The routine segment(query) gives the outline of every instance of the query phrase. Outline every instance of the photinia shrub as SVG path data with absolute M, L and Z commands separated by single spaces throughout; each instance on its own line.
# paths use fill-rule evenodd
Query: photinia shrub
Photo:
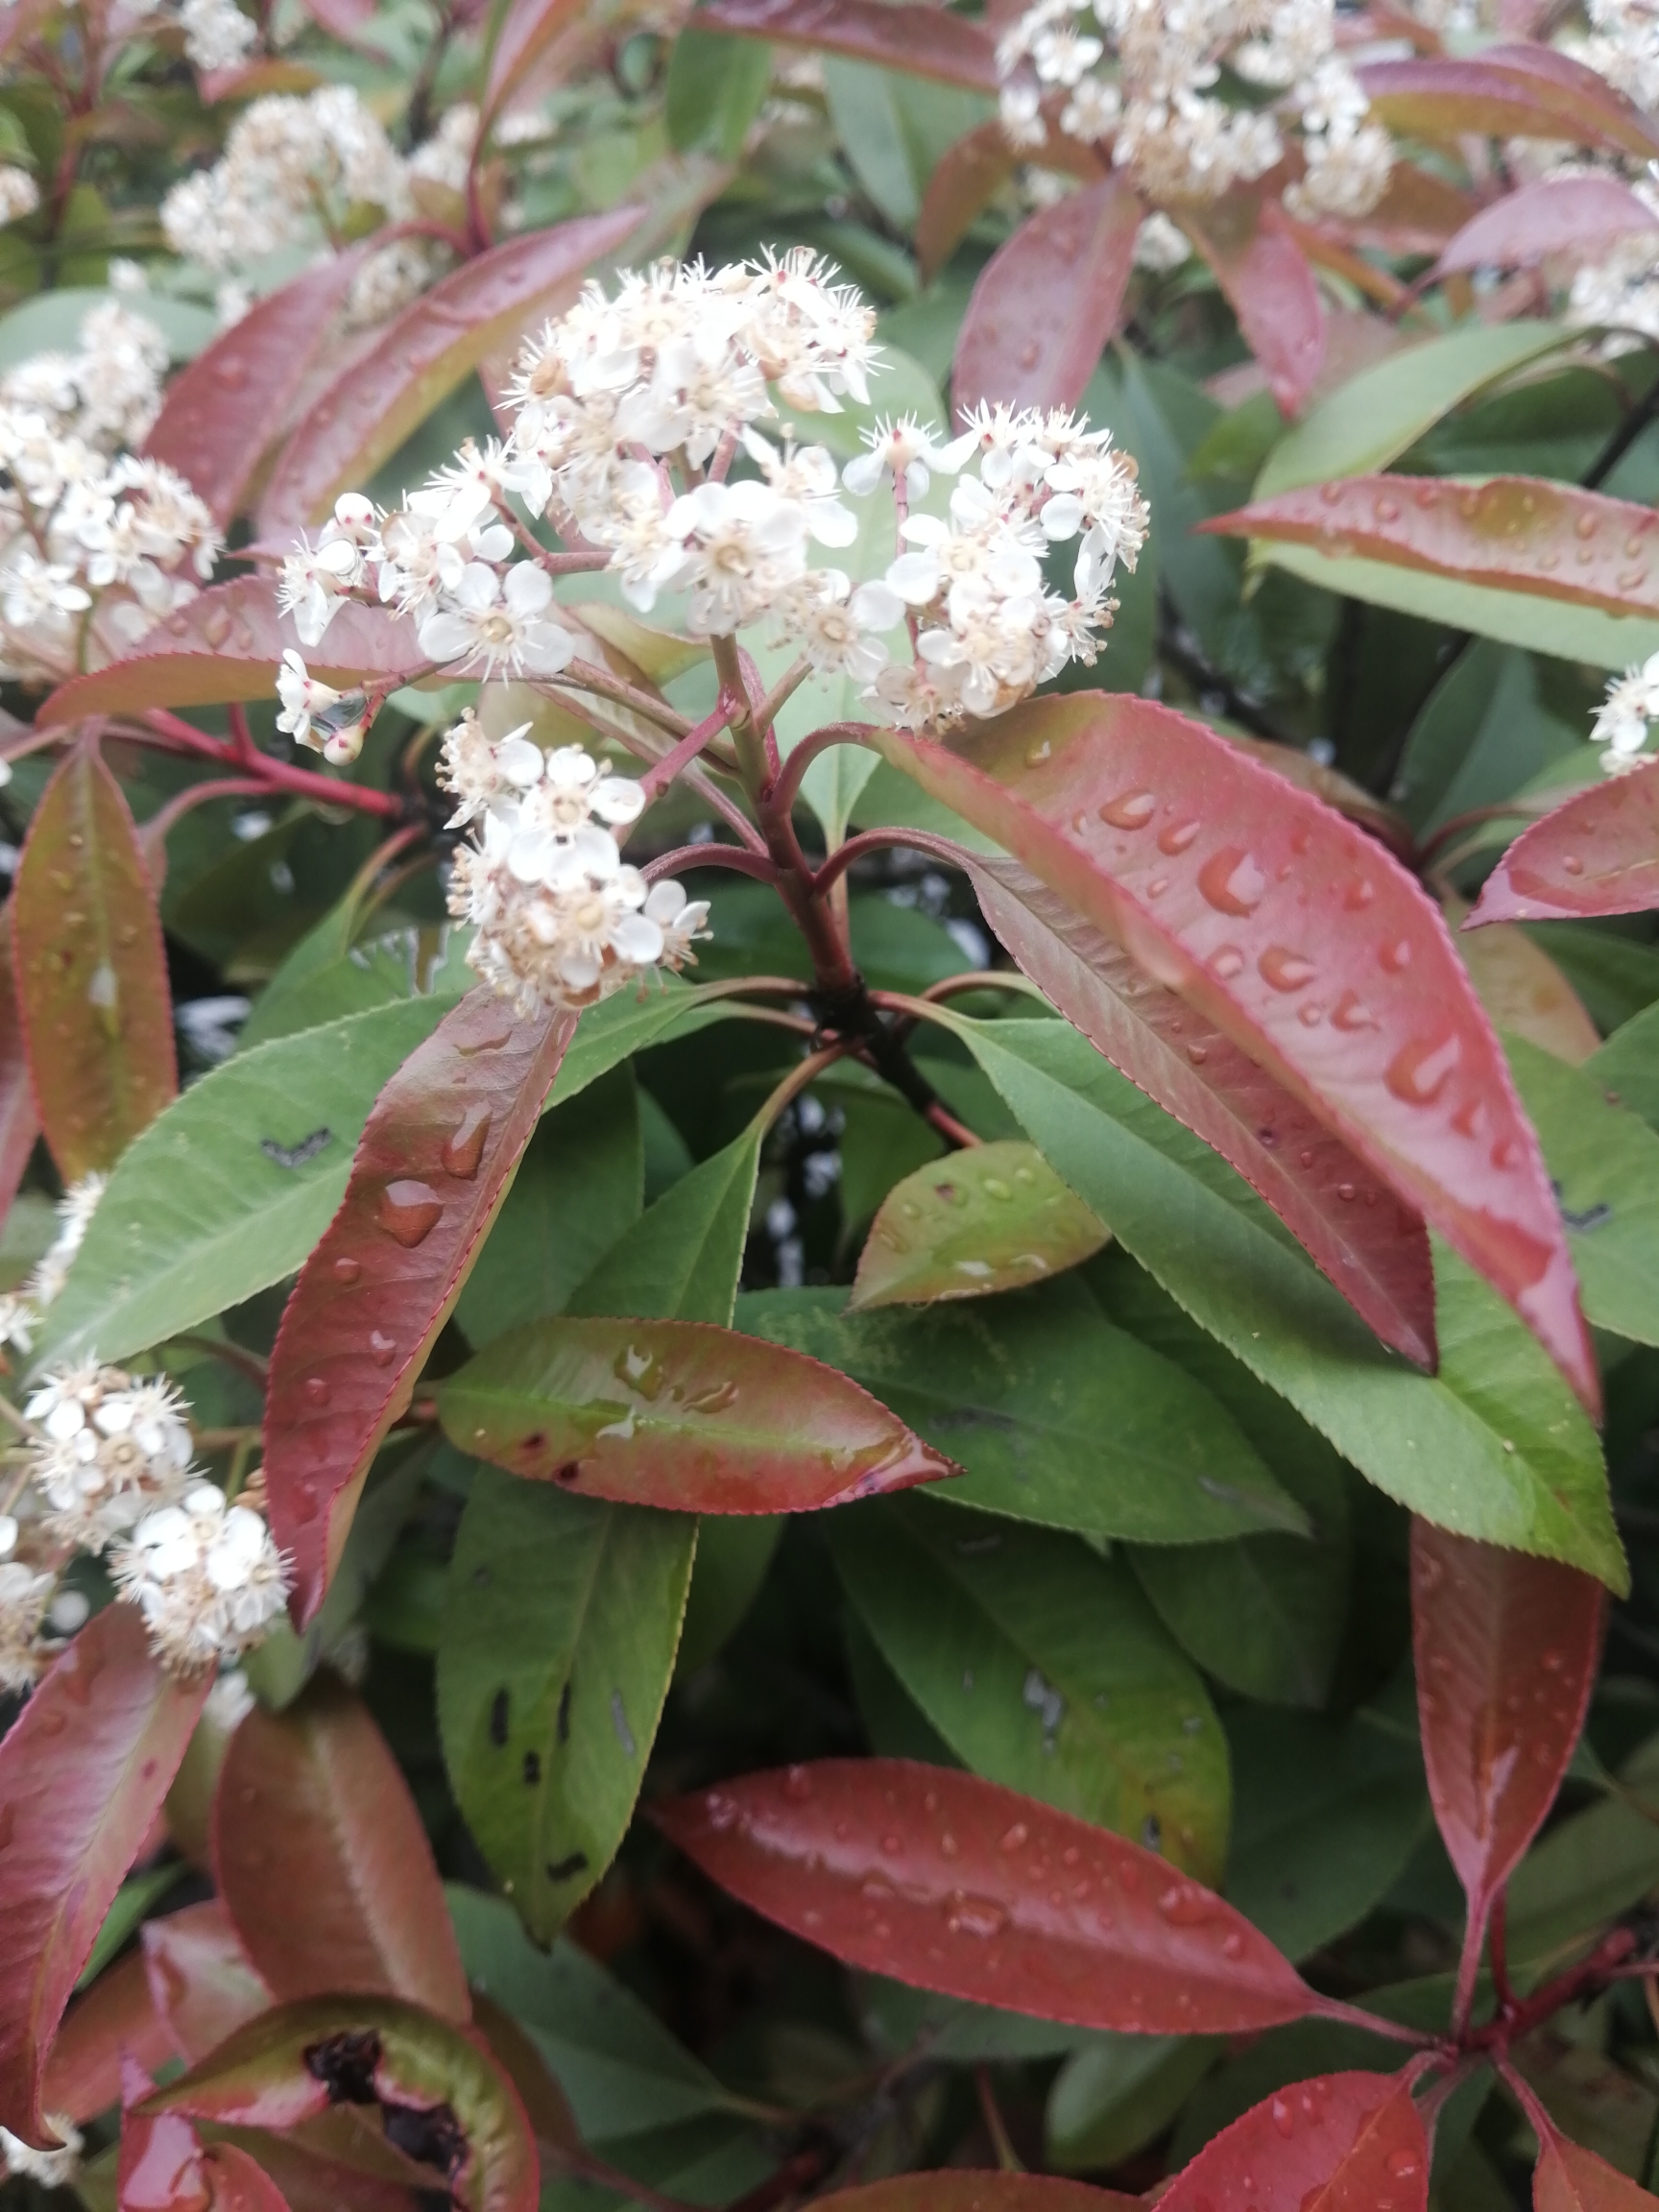
M 1659 2178 L 1659 27 L 1634 0 L 936 6 L 933 1 L 13 0 L 0 21 L 0 2199 L 121 2212 L 582 2212 L 831 2204 L 847 2212 L 1626 2212 Z

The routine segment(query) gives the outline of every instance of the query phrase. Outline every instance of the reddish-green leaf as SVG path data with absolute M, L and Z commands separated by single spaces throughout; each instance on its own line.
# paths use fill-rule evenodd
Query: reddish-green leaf
M 240 2130 L 233 2148 L 252 2154 L 263 2173 L 276 2185 L 290 2212 L 425 2212 L 422 2199 L 429 2184 L 428 2176 L 392 2177 L 365 2170 L 366 2160 L 351 2162 L 331 2155 L 318 2144 L 325 2128 L 349 2116 L 345 2107 L 308 2125 L 299 2134 L 279 2135 L 262 2130 Z M 358 2118 L 357 2142 L 384 2150 L 382 2137 L 371 2134 L 368 2120 Z
M 1002 844 L 1087 921 L 1117 940 L 1153 978 L 1177 993 L 1303 1100 L 1520 1311 L 1590 1408 L 1599 1406 L 1599 1384 L 1554 1195 L 1495 1036 L 1434 908 L 1417 883 L 1372 839 L 1200 725 L 1134 695 L 1096 694 L 1045 700 L 939 743 L 878 732 L 885 757 Z
M 1659 136 L 1650 121 L 1599 74 L 1553 50 L 1538 46 L 1489 46 L 1477 59 L 1419 58 L 1365 64 L 1357 72 L 1378 120 L 1403 134 L 1455 139 L 1474 133 L 1501 137 L 1539 137 L 1621 151 L 1647 161 L 1659 153 Z
M 1143 2212 L 1144 2200 L 1067 2178 L 1016 2172 L 945 2170 L 899 2175 L 866 2186 L 836 2192 L 816 2200 L 820 2212 Z
M 397 680 L 426 665 L 412 625 L 376 607 L 347 604 L 336 611 L 321 647 L 303 647 L 289 616 L 278 616 L 273 582 L 266 576 L 247 576 L 204 591 L 148 634 L 130 655 L 89 674 L 72 678 L 49 696 L 36 716 L 39 724 L 70 723 L 92 715 L 269 699 L 275 696 L 276 668 L 286 649 L 301 652 L 313 676 L 345 688 L 369 678 Z
M 1180 220 L 1210 265 L 1238 318 L 1239 331 L 1265 374 L 1272 396 L 1286 415 L 1298 412 L 1311 392 L 1323 362 L 1326 343 L 1325 318 L 1313 271 L 1273 202 L 1256 193 L 1237 191 L 1198 211 L 1184 205 Z
M 1654 761 L 1575 794 L 1522 832 L 1492 870 L 1466 927 L 1475 929 L 1487 923 L 1571 918 L 1638 912 L 1659 906 L 1659 761 Z
M 340 1555 L 369 1463 L 391 1426 L 409 1405 L 416 1381 L 510 1185 L 574 1028 L 574 1017 L 521 1022 L 488 988 L 478 987 L 451 1011 L 382 1091 L 363 1132 L 342 1207 L 302 1270 L 284 1312 L 272 1362 L 265 1427 L 265 1470 L 274 1533 L 294 1563 L 296 1611 L 302 1622 L 314 1615 Z
M 279 2000 L 343 1991 L 401 1997 L 456 2021 L 469 2018 L 468 1984 L 423 1825 L 396 1760 L 363 1701 L 335 1678 L 324 1676 L 280 1716 L 255 1709 L 240 1723 L 226 1756 L 213 1809 L 213 1859 L 217 1885 L 251 1960 Z
M 1470 1935 L 1465 1964 L 1471 1973 L 1491 1906 L 1547 1815 L 1578 1740 L 1600 1654 L 1607 1594 L 1599 1581 L 1553 1560 L 1484 1545 L 1413 1519 L 1411 1553 L 1413 1645 L 1421 1730 L 1431 1800 L 1446 1848 L 1468 1895 Z
M 1465 224 L 1449 242 L 1436 263 L 1436 275 L 1486 267 L 1530 266 L 1560 251 L 1603 252 L 1618 238 L 1659 228 L 1659 219 L 1627 184 L 1609 175 L 1538 179 L 1502 196 Z
M 116 2196 L 119 2212 L 208 2212 L 214 2199 L 199 2135 L 188 2120 L 168 2113 L 153 2119 L 131 2113 L 124 2115 L 119 2149 Z M 134 2104 L 153 2086 L 141 2068 L 130 2062 L 125 2071 L 128 2091 Z
M 526 75 L 556 37 L 583 17 L 582 0 L 510 0 L 490 58 L 483 116 L 486 123 L 495 115 L 504 98 L 526 80 Z
M 1466 902 L 1452 896 L 1443 902 L 1448 924 L 1487 1013 L 1501 1032 L 1523 1038 L 1573 1065 L 1580 1065 L 1598 1050 L 1601 1041 L 1594 1022 L 1559 967 L 1522 928 L 1505 923 L 1457 934 L 1469 909 Z
M 15 987 L 38 1119 L 65 1182 L 107 1168 L 177 1093 L 169 982 L 155 893 L 126 800 L 93 743 L 81 742 L 57 769 L 35 812 L 15 881 L 12 933 Z
M 49 2053 L 64 2009 L 117 1890 L 156 1816 L 207 1695 L 209 1676 L 187 1682 L 166 1675 L 151 1652 L 137 1609 L 117 1603 L 95 1616 L 56 1662 L 0 1744 L 0 2114 L 12 2132 L 39 2143 L 40 2086 Z
M 1144 2033 L 1247 2032 L 1307 2015 L 1346 2011 L 1310 1989 L 1272 1944 L 1229 1905 L 1152 1853 L 1082 1820 L 968 1773 L 883 1758 L 834 1760 L 752 1776 L 649 1808 L 653 1819 L 709 1877 L 756 1910 L 849 1964 L 950 1995 L 1081 2026 Z
M 0 913 L 0 1220 L 4 1219 L 20 1184 L 39 1132 L 16 988 L 12 943 L 12 910 L 9 902 Z
M 1556 2132 L 1545 2139 L 1534 2173 L 1533 2195 L 1534 2212 L 1649 2212 L 1656 2200 L 1652 2195 L 1594 2152 Z
M 362 256 L 355 251 L 331 256 L 264 298 L 182 370 L 168 388 L 161 411 L 143 443 L 146 453 L 175 468 L 195 486 L 222 528 L 235 514 L 270 443 L 279 431 L 325 341 Z
M 1192 1006 L 1156 982 L 1118 946 L 1022 867 L 987 857 L 974 861 L 971 873 L 986 919 L 1023 971 L 1117 1068 L 1232 1164 L 1286 1223 L 1323 1271 L 1382 1339 L 1421 1365 L 1432 1366 L 1435 1355 L 1432 1266 L 1424 1222 L 1309 1107 Z
M 1163 2212 L 1426 2212 L 1431 2160 L 1428 2140 L 1407 2081 L 1378 2074 L 1352 2071 L 1290 2083 L 1213 2138 L 1158 2199 Z
M 584 1496 L 688 1512 L 770 1513 L 830 1506 L 954 1475 L 958 1470 L 848 1378 L 807 1357 L 710 1324 L 562 1316 L 523 1327 L 497 1340 L 438 1388 L 438 1406 L 445 1431 L 461 1449 L 527 1478 L 549 1479 Z
M 393 319 L 371 350 L 355 361 L 317 398 L 281 451 L 259 507 L 260 537 L 282 537 L 327 515 L 337 495 L 370 478 L 478 363 L 535 321 L 572 301 L 589 265 L 622 242 L 639 223 L 640 209 L 629 206 L 528 233 L 462 265 Z
M 1077 402 L 1118 324 L 1143 206 L 1123 178 L 1114 175 L 1081 188 L 1028 218 L 996 252 L 978 276 L 958 336 L 952 370 L 952 398 L 959 413 L 986 399 L 1024 407 L 1070 407 Z
M 1020 157 L 1000 121 L 993 118 L 956 139 L 937 162 L 926 182 L 914 234 L 918 262 L 925 279 L 930 281 L 952 254 L 975 220 L 1017 169 Z
M 435 2172 L 466 2212 L 534 2212 L 539 2192 L 536 2152 L 527 2121 L 512 2083 L 478 2036 L 410 2005 L 384 1998 L 336 1997 L 284 2005 L 238 2031 L 204 2060 L 139 2106 L 140 2114 L 178 2113 L 198 2122 L 285 2130 L 343 2104 L 378 2107 L 398 2148 Z
M 980 22 L 916 0 L 712 0 L 693 16 L 695 28 L 805 46 L 996 94 L 998 86 L 994 37 Z
M 152 2001 L 178 2055 L 188 2063 L 195 2063 L 239 2028 L 270 2008 L 274 1995 L 249 1959 L 224 1905 L 216 1898 L 145 1923 L 139 1935 Z
M 241 2148 L 230 2144 L 215 2144 L 205 2152 L 204 2164 L 210 2191 L 210 2212 L 292 2212 L 281 2190 L 256 2160 Z
M 1360 555 L 1377 561 L 1625 614 L 1659 614 L 1659 517 L 1647 507 L 1534 477 L 1495 477 L 1476 486 L 1382 473 L 1286 492 L 1197 526 L 1217 534 L 1311 545 L 1327 553 Z
M 878 1211 L 860 1258 L 848 1310 L 974 1297 L 1027 1285 L 1084 1262 L 1106 1242 L 1110 1232 L 1028 1142 L 1013 1139 L 973 1147 L 929 1164 L 897 1183 Z
M 135 1951 L 116 1961 L 68 2009 L 52 2048 L 44 2075 L 40 2100 L 43 2112 L 65 2116 L 80 2126 L 120 2102 L 122 2053 L 129 2054 L 152 2074 L 176 2055 L 174 2043 L 153 2002 L 143 1957 Z

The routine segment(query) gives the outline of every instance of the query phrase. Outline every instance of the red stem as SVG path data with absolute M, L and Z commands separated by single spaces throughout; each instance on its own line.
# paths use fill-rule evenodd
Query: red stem
M 1500 2059 L 1509 2047 L 1599 1983 L 1615 1976 L 1637 1947 L 1638 1939 L 1632 1929 L 1613 1928 L 1590 1956 L 1492 2021 L 1465 2032 L 1460 2045 L 1465 2052 L 1491 2052 Z
M 765 854 L 732 846 L 709 843 L 682 847 L 656 857 L 640 871 L 651 882 L 696 868 L 714 866 L 734 870 L 765 882 L 777 883 L 780 872 Z
M 731 721 L 732 708 L 723 702 L 654 763 L 638 781 L 646 805 L 650 805 L 676 778 Z
M 851 722 L 827 724 L 814 731 L 793 748 L 765 796 L 768 804 L 779 811 L 792 811 L 806 769 L 820 753 L 838 743 L 866 742 L 873 733 L 872 726 Z
M 352 808 L 387 819 L 402 819 L 405 803 L 392 794 L 343 781 L 272 758 L 252 746 L 249 755 L 200 731 L 164 709 L 148 709 L 143 719 L 150 730 L 172 745 L 225 767 L 251 771 L 264 789 L 285 791 L 319 804 Z M 129 732 L 144 742 L 142 732 Z
M 873 852 L 899 846 L 923 852 L 954 868 L 967 868 L 972 855 L 953 841 L 912 830 L 881 830 L 865 832 L 841 844 L 811 879 L 814 892 L 821 897 L 852 864 Z M 799 755 L 790 755 L 790 764 Z

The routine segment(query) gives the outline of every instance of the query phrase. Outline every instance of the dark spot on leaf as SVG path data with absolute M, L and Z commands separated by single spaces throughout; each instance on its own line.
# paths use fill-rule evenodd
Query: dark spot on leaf
M 526 1786 L 535 1787 L 540 1783 L 541 1770 L 540 1755 L 535 1749 L 525 1751 L 523 1762 L 523 1778 Z
M 327 2037 L 303 2052 L 305 2069 L 325 2087 L 330 2104 L 373 2104 L 378 2102 L 374 2078 L 381 2062 L 382 2047 L 378 2035 L 372 2031 L 346 2032 Z
M 493 1579 L 493 1570 L 487 1563 L 474 1569 L 471 1578 L 473 1586 L 481 1589 L 489 1587 Z
M 580 1473 L 580 1462 L 573 1460 L 563 1465 L 554 1471 L 553 1479 L 562 1484 L 572 1484 L 578 1479 Z
M 949 1203 L 953 1202 L 956 1195 L 956 1187 L 951 1183 L 948 1181 L 935 1184 L 933 1188 L 937 1196 Z
M 299 1169 L 315 1158 L 333 1141 L 332 1132 L 326 1127 L 320 1127 L 292 1147 L 285 1147 L 272 1138 L 260 1139 L 260 1149 L 275 1165 L 287 1169 Z
M 587 1869 L 589 1862 L 586 1853 L 577 1850 L 562 1861 L 548 1863 L 546 1866 L 547 1877 L 552 1881 L 561 1882 L 567 1880 Z
M 1144 1847 L 1151 1851 L 1161 1849 L 1162 1836 L 1161 1823 L 1156 1814 L 1148 1813 L 1142 1822 L 1141 1839 Z
M 384 2132 L 387 2140 L 415 2162 L 432 2168 L 452 2180 L 465 2164 L 468 2152 L 468 2137 L 451 2106 L 445 2103 L 425 2107 L 384 2101 L 382 2106 Z
M 518 1448 L 521 1453 L 528 1455 L 539 1453 L 545 1447 L 545 1432 L 538 1431 L 523 1438 Z
M 556 1730 L 558 1742 L 563 1744 L 569 1741 L 571 1683 L 567 1680 L 562 1689 L 557 1715 Z
M 1581 1212 L 1575 1212 L 1567 1208 L 1563 1201 L 1562 1186 L 1555 1180 L 1552 1185 L 1565 1225 L 1574 1232 L 1584 1233 L 1604 1225 L 1613 1215 L 1612 1206 L 1604 1202 L 1598 1203 Z
M 508 1738 L 510 1697 L 507 1688 L 501 1688 L 495 1693 L 491 1705 L 489 1723 L 489 1733 L 492 1743 L 497 1747 L 505 1747 Z

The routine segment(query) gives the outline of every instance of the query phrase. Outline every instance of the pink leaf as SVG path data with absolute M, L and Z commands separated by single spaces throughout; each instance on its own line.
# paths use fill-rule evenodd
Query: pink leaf
M 1497 922 L 1573 918 L 1638 912 L 1659 906 L 1659 758 L 1577 793 L 1520 833 L 1490 875 L 1466 928 Z
M 1161 2212 L 1427 2212 L 1431 2159 L 1429 2144 L 1407 2080 L 1354 2071 L 1310 2080 L 1284 2087 L 1213 2138 L 1159 2197 Z
M 995 94 L 998 85 L 994 38 L 982 25 L 945 8 L 921 4 L 921 0 L 712 0 L 695 12 L 695 28 L 805 46 Z
M 1435 275 L 1485 267 L 1532 266 L 1553 253 L 1573 251 L 1602 253 L 1615 239 L 1659 228 L 1659 217 L 1624 183 L 1609 175 L 1539 179 L 1503 196 L 1473 218 L 1452 239 L 1437 261 Z
M 1240 332 L 1264 373 L 1272 395 L 1285 414 L 1295 415 L 1306 402 L 1320 373 L 1326 343 L 1325 318 L 1313 272 L 1274 203 L 1240 190 L 1198 212 L 1183 208 L 1180 221 L 1210 264 L 1238 319 Z

